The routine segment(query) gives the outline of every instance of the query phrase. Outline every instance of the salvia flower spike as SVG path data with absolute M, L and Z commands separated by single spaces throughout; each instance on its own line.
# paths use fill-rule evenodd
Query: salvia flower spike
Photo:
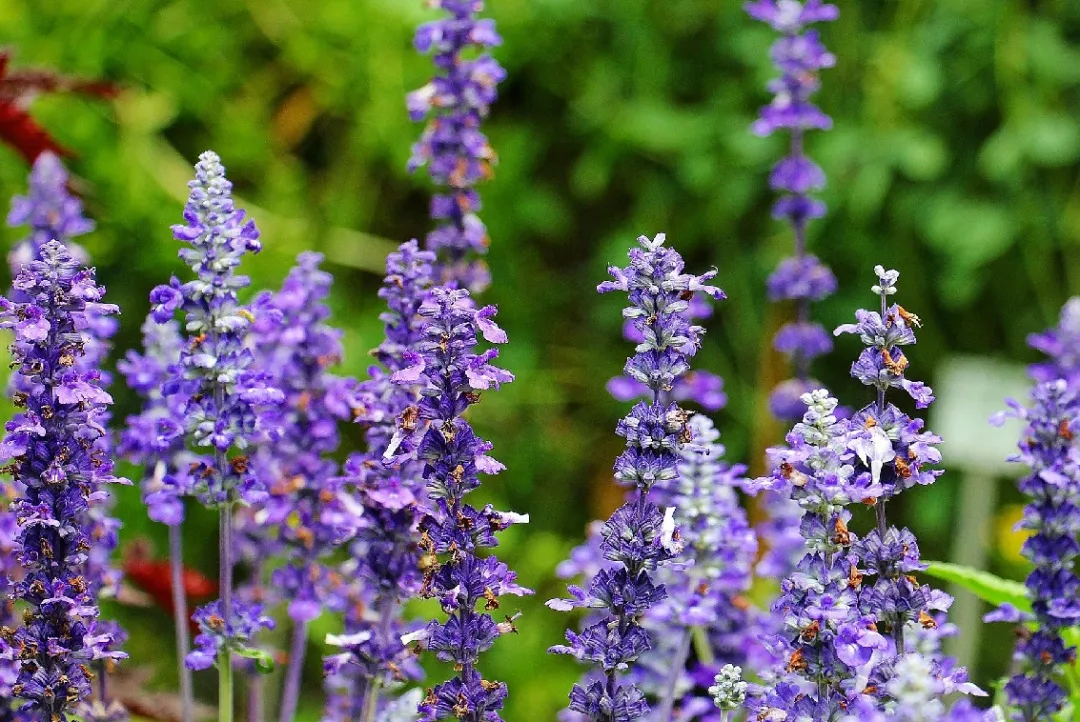
M 392 375 L 392 381 L 410 386 L 420 383 L 420 403 L 404 412 L 423 429 L 414 453 L 422 463 L 430 503 L 420 524 L 421 569 L 424 573 L 419 596 L 439 600 L 447 620 L 432 620 L 424 628 L 404 638 L 433 651 L 440 660 L 453 663 L 457 676 L 432 688 L 419 707 L 423 722 L 451 719 L 472 722 L 498 722 L 507 692 L 506 684 L 484 679 L 477 667 L 481 653 L 490 648 L 499 636 L 516 631 L 514 614 L 501 613 L 502 621 L 493 616 L 503 603 L 499 597 L 532 593 L 516 584 L 516 574 L 494 556 L 479 556 L 479 550 L 497 545 L 497 533 L 514 524 L 528 522 L 528 516 L 494 510 L 491 504 L 477 510 L 465 498 L 480 486 L 480 474 L 495 474 L 504 467 L 488 455 L 491 444 L 477 436 L 462 414 L 481 399 L 482 393 L 514 380 L 510 373 L 491 364 L 498 354 L 495 348 L 476 353 L 480 336 L 492 343 L 506 343 L 506 333 L 494 323 L 495 307 L 476 308 L 467 290 L 436 286 L 418 310 L 424 322 L 420 344 L 404 355 L 410 364 Z
M 447 17 L 420 26 L 415 35 L 415 48 L 422 53 L 432 52 L 438 73 L 430 82 L 407 96 L 408 111 L 414 121 L 427 120 L 421 139 L 413 147 L 409 167 L 411 171 L 426 165 L 433 182 L 440 188 L 431 201 L 431 214 L 438 226 L 427 237 L 427 248 L 438 253 L 440 281 L 453 281 L 475 292 L 485 289 L 490 281 L 487 266 L 477 257 L 486 253 L 489 242 L 487 229 L 478 214 L 481 204 L 475 185 L 491 177 L 496 156 L 480 127 L 497 95 L 496 87 L 507 74 L 487 50 L 502 43 L 493 20 L 477 17 L 483 9 L 483 0 L 430 0 L 430 5 L 442 9 Z
M 774 166 L 770 178 L 770 186 L 781 195 L 773 206 L 773 216 L 791 226 L 795 243 L 795 255 L 782 261 L 768 281 L 768 294 L 772 301 L 792 300 L 796 306 L 795 320 L 783 326 L 774 337 L 774 348 L 792 358 L 796 377 L 783 382 L 771 394 L 770 407 L 775 417 L 784 420 L 796 420 L 802 415 L 801 395 L 821 386 L 810 377 L 810 360 L 831 351 L 832 341 L 824 328 L 810 320 L 810 304 L 831 295 L 836 290 L 836 281 L 831 271 L 807 251 L 807 227 L 810 221 L 823 215 L 826 206 L 810 194 L 825 187 L 824 171 L 806 155 L 804 144 L 807 131 L 830 129 L 833 121 L 810 100 L 820 86 L 819 71 L 834 66 L 837 59 L 822 44 L 817 31 L 807 29 L 810 24 L 835 20 L 838 16 L 837 7 L 817 0 L 754 0 L 745 5 L 746 11 L 754 18 L 767 24 L 781 34 L 770 50 L 771 59 L 781 75 L 767 86 L 774 95 L 773 101 L 762 109 L 752 128 L 754 134 L 764 137 L 780 130 L 790 134 L 789 153 Z
M 386 690 L 396 684 L 421 675 L 414 656 L 400 638 L 410 630 L 401 617 L 402 603 L 419 592 L 422 580 L 418 542 L 422 510 L 417 502 L 425 497 L 423 465 L 412 452 L 386 454 L 416 432 L 420 416 L 406 409 L 417 410 L 425 380 L 420 376 L 410 384 L 392 375 L 409 367 L 411 355 L 419 350 L 426 321 L 419 312 L 433 284 L 435 254 L 409 241 L 387 257 L 385 281 L 378 294 L 388 305 L 382 316 L 386 336 L 374 353 L 381 365 L 370 368 L 370 378 L 359 385 L 356 421 L 364 425 L 368 451 L 351 455 L 345 466 L 346 478 L 357 491 L 363 512 L 350 559 L 342 566 L 342 577 L 351 581 L 342 593 L 346 603 L 344 635 L 328 637 L 328 643 L 344 650 L 325 659 L 327 702 L 324 718 L 327 722 L 374 722 L 405 702 L 389 700 Z
M 550 650 L 598 666 L 603 676 L 571 690 L 569 709 L 594 722 L 627 722 L 644 718 L 650 710 L 642 691 L 634 685 L 620 682 L 619 676 L 652 647 L 649 634 L 639 623 L 643 614 L 666 598 L 665 588 L 653 581 L 657 567 L 674 559 L 683 549 L 675 528 L 673 507 L 662 512 L 648 497 L 653 485 L 674 483 L 678 475 L 679 453 L 691 440 L 689 413 L 664 399 L 699 348 L 703 328 L 692 325 L 687 312 L 693 297 L 700 292 L 715 300 L 724 298 L 723 291 L 709 284 L 716 271 L 699 276 L 684 273 L 684 263 L 679 253 L 665 246 L 665 237 L 662 233 L 653 239 L 643 236 L 629 253 L 630 264 L 625 268 L 609 267 L 613 280 L 599 284 L 598 292 L 621 291 L 630 297 L 622 315 L 633 322 L 641 340 L 625 365 L 625 374 L 649 387 L 651 399 L 637 403 L 629 415 L 618 423 L 617 433 L 626 439 L 626 449 L 615 462 L 615 480 L 637 491 L 601 528 L 601 548 L 605 557 L 619 566 L 599 570 L 586 589 L 570 586 L 571 600 L 550 600 L 547 605 L 563 612 L 579 606 L 605 611 L 601 617 L 579 634 L 568 630 L 567 643 Z
M 115 650 L 111 630 L 97 619 L 96 589 L 84 576 L 88 557 L 94 552 L 88 510 L 106 500 L 108 484 L 126 481 L 112 476 L 112 462 L 96 443 L 106 432 L 101 420 L 113 399 L 100 386 L 98 372 L 80 367 L 76 361 L 84 346 L 87 314 L 116 314 L 116 307 L 102 302 L 104 290 L 95 283 L 93 271 L 82 269 L 62 244 L 52 241 L 42 246 L 39 258 L 25 263 L 13 286 L 23 301 L 0 300 L 0 326 L 14 331 L 13 364 L 29 391 L 15 391 L 15 404 L 22 410 L 5 426 L 7 434 L 0 448 L 22 490 L 13 505 L 19 525 L 20 560 L 26 574 L 14 584 L 14 596 L 28 606 L 25 625 L 7 633 L 6 643 L 20 651 L 21 671 L 11 691 L 25 702 L 21 711 L 31 718 L 66 720 L 90 694 L 89 665 L 97 660 L 127 656 Z
M 339 446 L 338 422 L 353 418 L 354 380 L 333 375 L 329 370 L 342 359 L 341 332 L 326 323 L 330 312 L 325 303 L 333 278 L 320 268 L 321 254 L 301 253 L 278 293 L 263 292 L 252 305 L 256 319 L 252 334 L 257 366 L 285 396 L 278 440 L 258 448 L 252 460 L 257 473 L 263 478 L 268 497 L 258 506 L 244 511 L 244 534 L 254 541 L 252 567 L 258 570 L 277 560 L 263 602 L 283 602 L 294 627 L 279 717 L 287 722 L 296 715 L 309 624 L 326 609 L 340 612 L 344 605 L 338 593 L 340 585 L 330 565 L 333 552 L 355 535 L 363 509 L 345 490 L 338 465 L 330 456 Z
M 9 264 L 16 273 L 26 263 L 39 257 L 44 245 L 54 239 L 63 242 L 75 260 L 80 263 L 86 263 L 87 257 L 84 249 L 69 240 L 93 231 L 94 223 L 83 215 L 82 201 L 68 190 L 69 175 L 60 158 L 50 151 L 45 151 L 36 158 L 31 171 L 28 195 L 14 197 L 7 219 L 8 226 L 29 226 L 29 234 L 13 248 L 8 257 Z
M 186 662 L 193 670 L 209 667 L 216 651 L 220 678 L 219 709 L 223 720 L 232 718 L 232 653 L 255 653 L 248 645 L 253 630 L 268 623 L 257 606 L 233 603 L 233 508 L 237 502 L 258 503 L 266 494 L 246 454 L 250 444 L 274 432 L 273 415 L 266 412 L 283 403 L 283 393 L 272 386 L 267 375 L 253 367 L 254 357 L 246 342 L 254 316 L 239 301 L 238 292 L 249 284 L 248 278 L 235 272 L 244 254 L 261 250 L 256 225 L 235 207 L 225 169 L 216 153 L 207 150 L 200 157 L 184 211 L 185 223 L 172 226 L 175 239 L 185 244 L 178 254 L 195 276 L 183 284 L 175 278 L 151 291 L 152 318 L 165 324 L 179 311 L 184 316 L 185 344 L 162 392 L 166 395 L 181 394 L 184 399 L 184 426 L 172 430 L 204 457 L 190 470 L 194 481 L 190 491 L 204 504 L 219 510 L 221 604 L 196 612 L 202 632 Z
M 1080 582 L 1074 565 L 1080 553 L 1080 508 L 1076 505 L 1080 494 L 1080 402 L 1065 377 L 1037 384 L 1032 390 L 1030 408 L 1014 404 L 1012 415 L 1026 422 L 1017 454 L 1011 459 L 1024 464 L 1030 469 L 1017 485 L 1029 502 L 1019 527 L 1030 532 L 1021 552 L 1034 565 L 1026 581 L 1033 613 L 1026 613 L 1006 604 L 987 619 L 1022 623 L 1014 656 L 1018 671 L 1005 684 L 1005 694 L 1014 711 L 1013 719 L 1022 722 L 1050 719 L 1065 706 L 1067 694 L 1061 683 L 1060 669 L 1076 663 L 1076 648 L 1066 644 L 1061 633 L 1080 621 Z

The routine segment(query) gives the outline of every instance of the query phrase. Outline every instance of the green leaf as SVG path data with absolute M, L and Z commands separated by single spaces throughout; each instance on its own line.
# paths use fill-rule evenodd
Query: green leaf
M 251 659 L 254 661 L 257 671 L 263 674 L 268 674 L 272 672 L 274 668 L 274 659 L 270 653 L 262 649 L 244 647 L 235 650 L 236 654 L 242 657 Z
M 1025 612 L 1031 612 L 1031 603 L 1027 595 L 1027 589 L 1022 583 L 1012 580 L 1004 579 L 988 572 L 950 563 L 940 562 L 928 562 L 927 574 L 941 580 L 959 585 L 989 604 L 997 606 L 1008 603 Z

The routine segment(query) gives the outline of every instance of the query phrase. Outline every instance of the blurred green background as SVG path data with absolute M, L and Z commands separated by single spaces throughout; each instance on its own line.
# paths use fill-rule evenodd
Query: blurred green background
M 771 31 L 748 19 L 733 0 L 490 0 L 488 7 L 506 41 L 495 53 L 510 73 L 486 128 L 500 157 L 495 179 L 482 187 L 494 283 L 487 293 L 511 339 L 502 356 L 518 381 L 487 397 L 472 419 L 508 467 L 485 491 L 501 505 L 532 514 L 532 525 L 508 532 L 501 553 L 538 594 L 524 603 L 520 637 L 501 639 L 483 666 L 510 684 L 508 720 L 551 720 L 579 671 L 571 661 L 546 655 L 568 620 L 540 605 L 562 589 L 551 571 L 581 537 L 588 520 L 606 514 L 618 495 L 608 477 L 620 444 L 613 427 L 624 409 L 602 389 L 631 350 L 620 338 L 619 298 L 596 297 L 595 286 L 639 234 L 665 231 L 693 270 L 714 266 L 729 297 L 712 321 L 698 364 L 724 375 L 732 402 L 717 416 L 731 457 L 760 468 L 761 450 L 781 435 L 762 409 L 767 389 L 785 373 L 767 344 L 788 310 L 769 307 L 763 291 L 766 276 L 792 245 L 788 232 L 769 218 L 768 172 L 784 141 L 751 137 L 747 127 L 766 98 Z M 111 103 L 57 95 L 36 100 L 33 114 L 78 156 L 70 161 L 99 229 L 85 241 L 111 296 L 125 311 L 117 350 L 136 345 L 149 289 L 181 269 L 168 226 L 178 221 L 192 162 L 207 147 L 219 151 L 243 201 L 262 229 L 266 250 L 247 267 L 257 287 L 277 286 L 299 250 L 322 250 L 336 276 L 335 319 L 346 331 L 348 372 L 361 375 L 380 336 L 376 295 L 383 258 L 395 243 L 427 233 L 429 183 L 404 171 L 409 148 L 421 129 L 408 121 L 402 96 L 431 77 L 432 64 L 410 47 L 413 27 L 436 16 L 417 0 L 2 0 L 0 35 L 16 52 L 15 64 L 113 80 L 125 90 Z M 836 119 L 833 131 L 811 135 L 807 147 L 829 176 L 827 217 L 811 226 L 811 247 L 836 271 L 841 292 L 815 310 L 830 328 L 868 302 L 874 263 L 901 270 L 899 301 L 924 319 L 909 375 L 933 382 L 935 369 L 949 354 L 964 353 L 1031 361 L 1024 336 L 1053 322 L 1063 301 L 1080 287 L 1080 4 L 1066 0 L 847 0 L 840 20 L 820 29 L 838 64 L 824 73 L 820 105 Z M 911 493 L 903 512 L 929 558 L 947 557 L 956 515 L 956 472 Z M 159 684 L 169 685 L 170 623 L 155 609 L 124 612 L 134 633 L 131 666 L 160 664 Z M 994 571 L 1018 578 L 1023 574 L 1008 527 L 1017 510 L 1003 483 L 1004 505 L 983 538 L 963 541 L 991 545 Z M 868 399 L 845 375 L 857 348 L 850 339 L 817 365 L 817 375 L 852 405 Z M 209 516 L 187 528 L 189 564 L 212 573 L 217 551 Z M 163 550 L 162 529 L 145 520 L 133 490 L 121 499 L 126 541 L 146 536 Z M 974 677 L 986 684 L 1008 664 L 1008 631 L 1001 629 L 1001 644 L 985 645 Z M 0 159 L 4 199 L 23 191 L 27 168 L 4 147 Z M 318 714 L 319 663 L 313 652 L 309 666 L 308 719 Z M 117 390 L 119 418 L 135 409 L 131 394 Z

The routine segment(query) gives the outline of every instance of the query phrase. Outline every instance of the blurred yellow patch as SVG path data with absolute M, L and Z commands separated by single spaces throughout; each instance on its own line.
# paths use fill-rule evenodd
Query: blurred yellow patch
M 1010 504 L 1003 507 L 996 517 L 996 539 L 998 552 L 1004 560 L 1016 564 L 1024 564 L 1025 560 L 1021 553 L 1022 547 L 1027 538 L 1031 535 L 1029 531 L 1015 528 L 1023 516 L 1023 504 Z

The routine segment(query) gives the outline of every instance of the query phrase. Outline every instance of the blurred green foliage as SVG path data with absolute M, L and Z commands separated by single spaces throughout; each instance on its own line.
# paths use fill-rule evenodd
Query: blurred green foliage
M 782 138 L 758 139 L 747 132 L 772 72 L 766 56 L 772 33 L 747 18 L 734 0 L 492 0 L 487 4 L 506 40 L 496 54 L 510 72 L 487 128 L 501 158 L 495 180 L 481 189 L 491 235 L 494 284 L 484 299 L 496 303 L 511 340 L 502 358 L 518 382 L 488 396 L 473 418 L 510 469 L 487 486 L 498 503 L 533 514 L 531 528 L 509 532 L 502 553 L 538 595 L 525 603 L 520 637 L 501 640 L 484 664 L 489 674 L 509 680 L 509 720 L 552 720 L 577 672 L 573 663 L 545 655 L 567 620 L 540 605 L 560 590 L 552 568 L 615 498 L 608 474 L 620 445 L 612 430 L 623 409 L 602 390 L 630 350 L 620 337 L 619 300 L 594 295 L 608 262 L 620 262 L 636 234 L 666 231 L 694 269 L 715 265 L 729 297 L 713 321 L 699 363 L 725 376 L 732 403 L 718 416 L 732 457 L 755 462 L 780 431 L 765 420 L 763 397 L 783 372 L 768 351 L 769 338 L 787 310 L 769 308 L 763 293 L 765 277 L 792 244 L 786 231 L 769 218 L 768 168 L 782 152 Z M 410 48 L 412 27 L 433 16 L 415 0 L 7 0 L 0 4 L 0 34 L 17 50 L 16 63 L 112 79 L 125 88 L 113 104 L 53 96 L 34 103 L 33 113 L 78 156 L 71 163 L 99 229 L 87 243 L 111 296 L 125 310 L 118 349 L 136 345 L 150 287 L 181 270 L 168 226 L 178 220 L 192 161 L 206 147 L 217 149 L 264 234 L 266 251 L 248 267 L 257 287 L 277 285 L 297 252 L 311 247 L 327 254 L 338 280 L 333 301 L 337 320 L 346 330 L 348 372 L 364 374 L 366 351 L 379 342 L 377 289 L 383 255 L 396 243 L 427 232 L 428 183 L 404 172 L 409 146 L 420 130 L 407 119 L 402 95 L 427 81 L 432 66 Z M 839 64 L 824 74 L 820 105 L 835 118 L 835 129 L 811 136 L 808 149 L 829 174 L 828 216 L 811 227 L 811 248 L 836 270 L 841 292 L 816 310 L 827 327 L 847 320 L 867 299 L 873 264 L 901 269 L 901 302 L 925 321 L 911 376 L 931 380 L 937 361 L 954 351 L 1029 359 L 1024 335 L 1051 323 L 1066 296 L 1080 289 L 1080 5 L 1069 0 L 861 0 L 841 3 L 842 19 L 821 31 Z M 929 557 L 945 557 L 954 487 L 947 474 L 939 485 L 913 493 L 906 512 Z M 170 624 L 155 611 L 131 612 L 133 664 L 150 664 L 170 645 Z M 856 347 L 842 340 L 833 357 L 818 363 L 819 377 L 856 405 L 864 396 L 845 376 Z M 187 532 L 191 563 L 209 572 L 216 564 L 211 519 L 198 514 Z M 130 490 L 121 501 L 126 540 L 148 535 L 164 545 Z M 16 155 L 0 150 L 0 180 L 7 196 L 23 191 L 26 169 Z M 988 655 L 979 681 L 1004 669 L 1006 643 Z M 311 659 L 308 715 L 317 713 L 318 659 Z M 119 390 L 118 418 L 134 409 L 131 395 Z

